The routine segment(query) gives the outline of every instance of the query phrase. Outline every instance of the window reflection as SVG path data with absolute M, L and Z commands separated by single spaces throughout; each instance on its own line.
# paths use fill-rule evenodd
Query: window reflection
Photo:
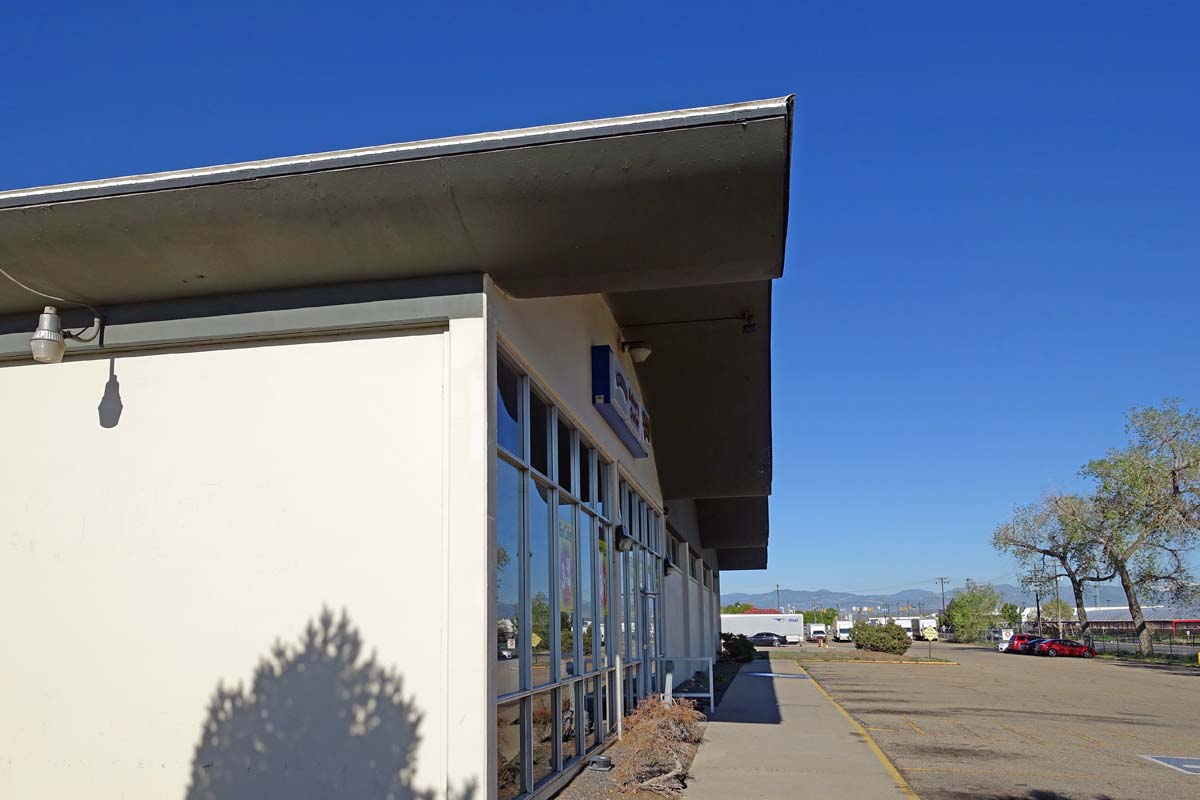
M 546 691 L 532 696 L 532 731 L 533 783 L 537 783 L 550 775 L 555 769 L 554 745 L 555 741 L 555 718 L 553 696 L 554 692 Z
M 560 619 L 560 649 L 561 677 L 569 677 L 577 674 L 575 667 L 575 634 L 578 619 L 577 608 L 577 589 L 575 581 L 578 559 L 575 547 L 575 505 L 564 503 L 559 506 L 558 525 L 558 567 L 557 571 Z
M 612 490 L 611 483 L 612 465 L 602 461 L 599 464 L 597 490 L 597 500 L 601 515 L 611 520 L 613 510 L 611 507 L 611 496 Z
M 521 426 L 520 397 L 520 377 L 503 359 L 498 359 L 496 380 L 497 436 L 500 446 L 517 455 L 521 455 L 523 446 Z
M 521 700 L 500 704 L 497 709 L 497 773 L 498 797 L 507 800 L 517 797 L 522 792 L 522 752 L 524 739 L 520 717 Z
M 592 461 L 595 450 L 581 441 L 578 449 L 579 497 L 582 502 L 594 508 L 594 500 L 591 482 L 592 478 Z
M 558 464 L 558 482 L 561 487 L 570 492 L 575 493 L 571 475 L 572 460 L 571 453 L 572 441 L 571 436 L 572 430 L 560 419 L 557 424 Z
M 549 423 L 550 418 L 549 407 L 537 394 L 531 392 L 529 396 L 530 408 L 530 466 L 549 477 Z
M 533 686 L 548 684 L 553 680 L 551 654 L 551 611 L 552 589 L 551 548 L 550 489 L 534 484 L 530 497 L 530 555 L 529 559 L 531 614 L 530 634 L 532 654 L 531 666 Z
M 597 683 L 596 678 L 589 678 L 584 682 L 585 696 L 583 709 L 584 714 L 581 732 L 584 738 L 585 749 L 589 749 L 598 743 L 600 725 L 598 719 L 599 708 L 598 704 Z
M 658 550 L 664 544 L 661 520 L 635 489 L 620 478 L 617 467 L 567 423 L 566 417 L 534 390 L 524 372 L 498 356 L 496 382 L 498 460 L 496 478 L 496 686 L 501 695 L 536 688 L 536 693 L 497 703 L 497 796 L 510 799 L 553 779 L 561 765 L 600 745 L 615 722 L 617 703 L 628 703 L 630 711 L 655 678 L 657 592 L 661 582 Z M 617 552 L 614 527 L 618 522 L 638 544 L 628 553 Z M 612 670 L 608 639 L 615 653 L 623 654 L 628 668 L 623 676 Z M 707 587 L 716 583 L 707 571 L 700 573 Z
M 521 483 L 521 471 L 499 458 L 497 465 L 496 573 L 495 586 L 497 606 L 495 674 L 498 695 L 520 690 L 521 634 L 518 621 L 521 602 L 520 565 Z
M 563 688 L 561 692 L 561 725 L 562 759 L 564 763 L 576 757 L 578 742 L 578 725 L 580 721 L 577 717 L 578 705 L 576 701 L 576 694 L 580 684 L 576 683 Z
M 595 645 L 593 591 L 594 580 L 593 573 L 594 552 L 593 533 L 593 520 L 587 513 L 581 513 L 579 536 L 580 548 L 579 554 L 580 574 L 578 601 L 580 612 L 580 623 L 582 634 L 583 672 L 591 672 L 594 667 L 593 651 Z
M 609 602 L 610 580 L 609 552 L 608 543 L 612 534 L 607 526 L 600 525 L 599 529 L 598 550 L 598 571 L 599 575 L 597 590 L 599 606 L 599 613 L 597 626 L 599 637 L 598 647 L 601 668 L 607 667 L 609 662 L 608 655 L 607 636 L 612 627 Z

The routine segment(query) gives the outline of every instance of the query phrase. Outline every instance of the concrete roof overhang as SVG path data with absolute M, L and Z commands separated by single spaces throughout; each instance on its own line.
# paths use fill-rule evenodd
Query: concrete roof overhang
M 711 516 L 724 504 L 719 530 L 700 522 L 705 547 L 744 551 L 727 562 L 765 565 L 766 531 L 745 501 L 764 512 L 771 485 L 770 368 L 770 281 L 782 274 L 786 229 L 792 120 L 791 97 L 30 189 L 0 192 L 0 265 L 35 288 L 100 306 L 200 298 L 219 299 L 248 292 L 485 272 L 505 291 L 520 298 L 603 292 L 626 339 L 647 340 L 654 355 L 637 369 L 654 423 L 655 451 L 665 498 L 703 498 Z M 0 315 L 33 316 L 44 301 L 0 280 Z M 743 333 L 745 315 L 752 315 L 758 331 Z

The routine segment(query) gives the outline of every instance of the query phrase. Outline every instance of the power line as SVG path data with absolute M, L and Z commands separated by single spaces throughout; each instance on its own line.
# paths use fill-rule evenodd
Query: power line
M 943 576 L 935 579 L 940 583 L 941 589 L 941 611 L 944 616 L 946 607 L 945 600 L 945 582 L 949 580 L 949 576 Z

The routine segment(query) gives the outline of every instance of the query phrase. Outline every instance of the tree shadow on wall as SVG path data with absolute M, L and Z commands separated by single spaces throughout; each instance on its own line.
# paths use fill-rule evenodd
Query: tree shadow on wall
M 298 647 L 277 642 L 256 668 L 251 688 L 217 686 L 195 753 L 186 800 L 325 800 L 329 798 L 360 798 L 364 800 L 431 800 L 436 792 L 413 788 L 414 761 L 421 715 L 411 698 L 404 698 L 402 678 L 393 670 L 379 666 L 373 653 L 364 660 L 362 637 L 344 612 L 337 618 L 326 608 L 315 622 L 309 621 Z M 469 800 L 475 793 L 472 785 L 457 796 Z

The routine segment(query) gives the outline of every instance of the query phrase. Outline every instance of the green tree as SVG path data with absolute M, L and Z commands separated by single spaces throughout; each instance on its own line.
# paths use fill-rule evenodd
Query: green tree
M 752 604 L 744 602 L 736 602 L 731 604 L 721 606 L 720 611 L 724 614 L 740 614 L 745 613 L 754 607 Z
M 1042 613 L 1044 618 L 1054 622 L 1072 620 L 1075 616 L 1076 610 L 1070 603 L 1057 599 L 1051 599 L 1042 605 Z
M 1016 508 L 1009 521 L 997 528 L 993 534 L 992 547 L 1013 556 L 1022 572 L 1021 583 L 1028 588 L 1043 590 L 1060 576 L 1067 577 L 1071 586 L 1083 635 L 1088 633 L 1089 625 L 1085 608 L 1085 583 L 1109 581 L 1115 576 L 1093 532 L 1095 505 L 1090 499 L 1076 495 L 1062 495 L 1048 494 L 1041 502 Z M 1053 573 L 1046 570 L 1047 559 L 1054 568 Z
M 838 610 L 834 608 L 823 608 L 825 609 L 802 611 L 806 623 L 817 623 L 826 625 L 828 627 L 832 626 L 838 618 Z
M 1020 626 L 1023 620 L 1023 613 L 1024 609 L 1013 603 L 1004 603 L 1000 609 L 1000 617 L 1004 622 L 1006 626 L 1013 628 Z
M 999 592 L 990 584 L 985 583 L 981 584 L 968 579 L 964 589 L 957 593 L 947 605 L 946 614 L 950 624 L 954 629 L 958 641 L 979 641 L 995 621 L 997 609 L 1001 600 Z
M 1200 542 L 1200 416 L 1194 411 L 1182 411 L 1178 400 L 1165 400 L 1161 407 L 1135 407 L 1127 414 L 1129 443 L 1124 448 L 1110 450 L 1105 457 L 1088 463 L 1080 473 L 1096 482 L 1092 514 L 1080 518 L 1121 581 L 1143 655 L 1153 653 L 1152 640 L 1141 609 L 1142 593 L 1154 596 L 1170 595 L 1177 601 L 1186 601 L 1196 590 L 1188 565 L 1189 554 Z

